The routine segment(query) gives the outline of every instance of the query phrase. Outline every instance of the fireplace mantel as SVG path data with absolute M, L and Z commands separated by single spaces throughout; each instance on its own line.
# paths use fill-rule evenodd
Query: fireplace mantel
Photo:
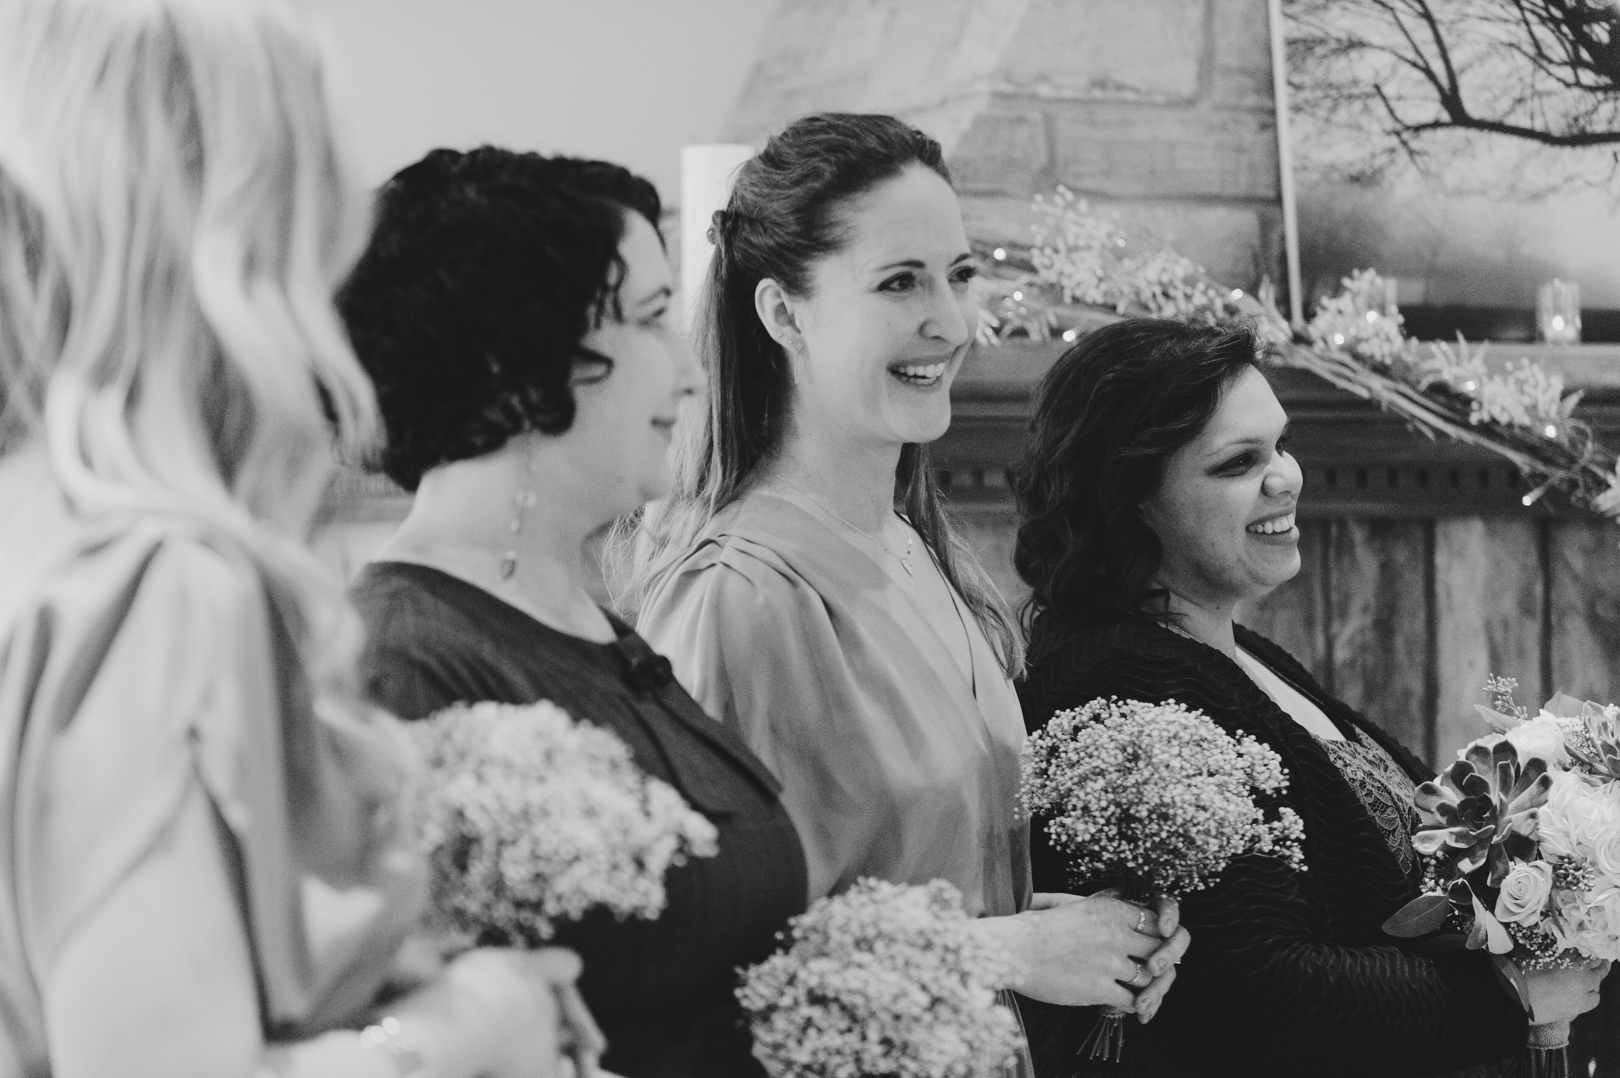
M 1550 498 L 1527 510 L 1520 502 L 1528 487 L 1515 468 L 1493 453 L 1449 441 L 1429 439 L 1378 408 L 1303 371 L 1281 368 L 1270 373 L 1279 398 L 1291 415 L 1294 451 L 1305 472 L 1306 488 L 1300 511 L 1308 517 L 1349 516 L 1408 517 L 1511 515 L 1533 517 L 1574 511 Z M 933 447 L 935 464 L 950 475 L 952 500 L 964 506 L 989 507 L 1011 503 L 1005 474 L 1021 450 L 1033 390 L 1043 375 L 1068 346 L 1061 342 L 1010 341 L 994 347 L 976 347 L 965 364 L 953 390 L 954 416 L 950 431 Z M 1568 389 L 1584 391 L 1576 416 L 1590 424 L 1601 439 L 1620 446 L 1620 345 L 1546 346 L 1501 343 L 1488 353 L 1492 363 L 1509 363 L 1528 356 L 1565 379 Z

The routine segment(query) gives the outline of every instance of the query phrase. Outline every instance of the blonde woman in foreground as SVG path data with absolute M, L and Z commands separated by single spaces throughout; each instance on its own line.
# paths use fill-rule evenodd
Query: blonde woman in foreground
M 0 0 L 0 506 L 0 979 L 0 1078 L 303 1076 L 472 1078 L 559 1075 L 558 1003 L 570 1008 L 575 959 L 565 953 L 471 952 L 379 1013 L 369 1010 L 420 907 L 422 875 L 399 813 L 411 766 L 391 720 L 358 705 L 350 672 L 358 634 L 341 595 L 302 545 L 329 473 L 333 441 L 357 451 L 373 436 L 375 405 L 328 298 L 365 241 L 367 203 L 333 140 L 318 54 L 300 27 L 270 3 L 163 0 Z

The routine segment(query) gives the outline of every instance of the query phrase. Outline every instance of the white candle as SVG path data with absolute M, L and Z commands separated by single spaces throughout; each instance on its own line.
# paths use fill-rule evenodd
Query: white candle
M 755 153 L 753 147 L 745 144 L 702 144 L 683 147 L 681 153 L 681 218 L 680 307 L 682 328 L 689 331 L 694 324 L 713 249 L 708 234 L 714 212 L 724 208 L 731 192 L 737 169 Z

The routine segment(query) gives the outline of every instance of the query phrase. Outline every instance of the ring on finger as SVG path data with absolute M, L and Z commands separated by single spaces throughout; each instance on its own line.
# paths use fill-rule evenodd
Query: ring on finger
M 1136 967 L 1129 984 L 1135 987 L 1144 987 L 1152 982 L 1151 972 L 1145 962 L 1133 956 L 1131 960 Z
M 1144 909 L 1139 911 L 1139 919 L 1134 931 L 1141 934 L 1146 934 L 1145 929 L 1148 918 L 1148 911 Z

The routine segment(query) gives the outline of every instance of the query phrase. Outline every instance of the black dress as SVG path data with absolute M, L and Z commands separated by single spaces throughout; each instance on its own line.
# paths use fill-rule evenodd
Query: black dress
M 1447 1073 L 1513 1074 L 1525 1043 L 1527 1019 L 1481 952 L 1419 954 L 1383 933 L 1381 923 L 1419 892 L 1412 863 L 1398 856 L 1390 824 L 1342 758 L 1280 710 L 1240 667 L 1222 653 L 1149 620 L 1076 625 L 1044 613 L 1035 619 L 1021 695 L 1028 730 L 1040 729 L 1055 712 L 1109 696 L 1157 702 L 1173 699 L 1202 712 L 1227 731 L 1248 733 L 1278 753 L 1291 781 L 1280 802 L 1297 810 L 1304 824 L 1307 872 L 1296 874 L 1271 857 L 1240 858 L 1213 887 L 1185 898 L 1181 910 L 1193 941 L 1160 1013 L 1148 1027 L 1128 1023 L 1121 1069 L 1080 1059 L 1076 1049 L 1095 1021 L 1094 1012 L 1034 1005 L 1025 1010 L 1039 1075 L 1086 1073 L 1194 1076 L 1297 1076 L 1360 1078 Z M 1375 725 L 1325 693 L 1299 663 L 1277 646 L 1239 626 L 1236 642 L 1318 706 L 1346 737 L 1416 783 L 1432 777 L 1431 771 Z M 1066 890 L 1066 869 L 1037 822 L 1031 833 L 1035 890 Z
M 352 592 L 369 634 L 361 668 L 370 697 L 405 719 L 419 719 L 456 702 L 530 703 L 545 699 L 620 736 L 644 771 L 672 785 L 720 831 L 718 856 L 691 860 L 666 876 L 668 905 L 657 921 L 616 921 L 603 911 L 560 929 L 555 942 L 579 951 L 585 961 L 580 990 L 610 1042 L 603 1066 L 628 1078 L 762 1078 L 734 994 L 738 968 L 755 963 L 773 951 L 775 934 L 807 903 L 806 867 L 796 831 L 776 796 L 780 786 L 734 734 L 707 716 L 670 675 L 668 664 L 629 628 L 614 620 L 618 641 L 603 645 L 554 630 L 467 582 L 428 567 L 384 561 L 365 568 Z

